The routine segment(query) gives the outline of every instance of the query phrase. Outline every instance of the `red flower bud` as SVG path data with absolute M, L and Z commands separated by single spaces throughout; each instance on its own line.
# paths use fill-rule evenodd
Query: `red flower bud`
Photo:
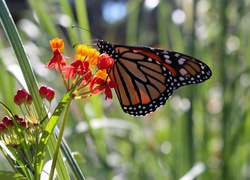
M 48 88 L 45 86 L 41 86 L 39 90 L 39 93 L 42 98 L 45 98 L 48 92 Z
M 28 94 L 25 90 L 21 89 L 20 90 L 19 89 L 14 97 L 14 102 L 18 105 L 20 106 L 21 104 L 27 101 L 28 95 Z
M 2 120 L 3 125 L 5 125 L 5 127 L 10 127 L 14 125 L 12 121 L 12 119 L 7 116 L 4 116 Z
M 0 132 L 3 131 L 5 131 L 7 129 L 5 125 L 4 126 L 3 122 L 0 122 Z
M 20 106 L 23 102 L 24 103 L 31 104 L 32 102 L 32 98 L 24 89 L 20 89 L 20 91 L 19 89 L 14 97 L 14 102 L 18 105 Z
M 53 100 L 55 96 L 55 91 L 51 88 L 49 87 L 47 88 L 48 92 L 46 96 L 46 98 L 49 102 Z
M 18 120 L 20 125 L 25 128 L 27 128 L 27 124 L 25 120 L 23 118 L 19 118 Z
M 19 124 L 25 128 L 27 128 L 27 124 L 25 120 L 17 115 L 14 116 L 15 118 L 19 123 Z
M 39 90 L 39 93 L 42 98 L 46 98 L 48 101 L 52 101 L 54 99 L 55 93 L 55 92 L 52 88 L 44 86 L 41 86 Z
M 31 104 L 33 99 L 31 95 L 28 94 L 27 99 L 26 103 L 27 101 L 27 104 Z
M 112 67 L 114 63 L 114 59 L 109 56 L 108 54 L 104 53 L 98 56 L 97 67 L 102 70 L 111 68 Z

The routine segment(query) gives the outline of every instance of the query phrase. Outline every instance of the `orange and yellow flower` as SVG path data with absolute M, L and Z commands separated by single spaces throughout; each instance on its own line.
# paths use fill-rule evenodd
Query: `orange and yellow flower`
M 50 44 L 52 51 L 59 50 L 57 51 L 62 52 L 64 49 L 64 43 L 63 39 L 55 38 L 51 40 L 50 39 Z
M 83 44 L 78 44 L 76 50 L 76 55 L 72 57 L 75 60 L 69 64 L 66 63 L 66 56 L 60 53 L 64 50 L 64 44 L 63 39 L 55 38 L 50 41 L 51 48 L 54 53 L 54 55 L 49 62 L 46 67 L 50 69 L 54 67 L 60 72 L 67 90 L 69 90 L 71 87 L 75 87 L 75 90 L 73 94 L 75 98 L 82 98 L 97 94 L 104 91 L 107 98 L 112 99 L 112 95 L 111 88 L 115 88 L 118 84 L 110 80 L 109 76 L 107 72 L 108 69 L 112 68 L 114 61 L 108 54 L 104 53 L 100 55 L 97 49 L 89 47 Z M 85 91 L 86 87 L 89 87 L 89 91 Z M 76 88 L 75 83 L 77 83 Z

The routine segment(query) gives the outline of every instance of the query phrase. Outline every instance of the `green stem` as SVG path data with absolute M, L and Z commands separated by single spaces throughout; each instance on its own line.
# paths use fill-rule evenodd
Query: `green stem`
M 54 154 L 52 164 L 50 173 L 49 180 L 52 180 L 53 178 L 54 173 L 56 165 L 58 154 L 60 149 L 60 145 L 63 137 L 63 134 L 67 120 L 69 114 L 71 102 L 72 100 L 72 99 L 71 97 L 67 103 L 64 114 L 60 129 L 60 132 L 59 133 L 57 142 Z
M 66 143 L 65 139 L 62 139 L 61 146 L 61 150 L 65 156 L 65 157 L 70 169 L 71 169 L 73 176 L 74 174 L 75 179 L 78 179 L 85 180 L 85 178 L 83 174 L 82 173 L 82 172 L 73 156 L 71 150 L 70 152 L 70 148 L 69 148 L 67 143 Z M 56 127 L 54 131 L 57 134 L 59 134 L 59 128 Z
M 126 39 L 126 43 L 129 44 L 135 44 L 138 39 L 137 32 L 139 23 L 140 6 L 143 1 L 141 0 L 137 0 L 133 1 L 129 1 L 128 6 L 129 11 L 128 14 L 128 20 L 126 34 L 127 34 Z
M 191 168 L 193 165 L 195 161 L 195 152 L 194 133 L 194 123 L 193 118 L 195 109 L 191 102 L 190 109 L 187 114 L 187 123 L 185 127 L 186 127 L 186 133 L 188 146 L 187 153 L 187 164 L 188 168 Z M 197 8 L 197 0 L 194 0 L 193 3 L 192 19 L 192 23 L 191 30 L 190 34 L 192 38 L 191 38 L 190 42 L 188 42 L 189 49 L 189 53 L 193 55 L 195 55 L 195 42 L 196 38 L 195 33 L 196 12 Z M 195 100 L 195 91 L 196 91 L 195 87 L 191 87 L 189 92 L 189 96 L 192 102 L 193 101 Z

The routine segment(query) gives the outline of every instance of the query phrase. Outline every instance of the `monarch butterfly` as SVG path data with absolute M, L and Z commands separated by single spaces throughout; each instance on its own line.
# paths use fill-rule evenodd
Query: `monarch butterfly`
M 111 80 L 116 82 L 119 84 L 115 89 L 118 99 L 124 112 L 136 116 L 143 116 L 154 111 L 159 107 L 163 105 L 172 94 L 174 90 L 182 86 L 200 83 L 210 78 L 212 73 L 209 67 L 204 63 L 192 57 L 177 52 L 144 46 L 136 46 L 114 45 L 106 41 L 99 39 L 97 43 L 100 53 L 106 53 L 113 58 L 115 62 L 111 69 L 107 70 Z

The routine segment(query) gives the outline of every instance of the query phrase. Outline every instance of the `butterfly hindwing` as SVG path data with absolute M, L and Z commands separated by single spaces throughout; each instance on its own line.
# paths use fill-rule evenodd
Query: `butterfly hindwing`
M 169 69 L 172 73 L 174 79 L 174 83 L 173 88 L 176 89 L 182 86 L 188 85 L 191 84 L 195 84 L 203 82 L 211 77 L 212 73 L 209 67 L 204 63 L 199 60 L 187 55 L 172 51 L 159 49 L 155 49 L 155 50 L 162 60 L 162 64 Z

